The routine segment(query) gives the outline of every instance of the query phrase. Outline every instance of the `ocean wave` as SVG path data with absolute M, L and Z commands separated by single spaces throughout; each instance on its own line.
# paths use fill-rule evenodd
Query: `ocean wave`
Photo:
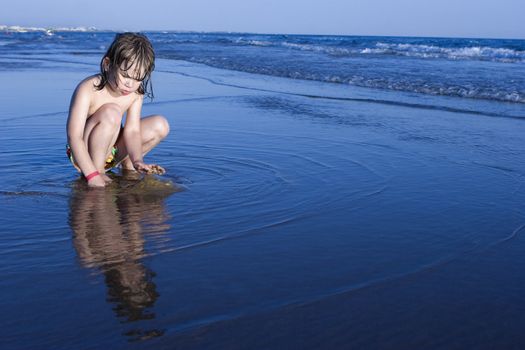
M 372 47 L 353 47 L 349 46 L 345 47 L 328 45 L 303 43 L 298 43 L 286 41 L 276 43 L 268 42 L 260 44 L 255 41 L 253 43 L 247 42 L 250 44 L 262 46 L 279 45 L 286 48 L 303 51 L 322 53 L 334 56 L 386 55 L 401 56 L 420 58 L 428 58 L 433 59 L 440 58 L 454 60 L 470 60 L 493 61 L 505 63 L 525 62 L 525 50 L 518 50 L 498 47 L 476 46 L 454 47 L 443 47 L 431 45 L 400 43 L 388 43 L 378 42 Z
M 311 44 L 307 44 L 288 42 L 285 41 L 281 43 L 282 46 L 287 48 L 300 50 L 303 51 L 307 51 L 323 53 L 328 54 L 334 56 L 349 56 L 354 55 L 359 53 L 359 50 L 355 49 L 336 47 L 320 45 Z
M 374 79 L 359 77 L 359 76 L 347 78 L 337 76 L 321 77 L 311 77 L 313 80 L 352 85 L 363 87 L 379 89 L 400 91 L 435 95 L 457 97 L 475 99 L 491 100 L 504 102 L 525 103 L 525 91 L 502 90 L 500 87 L 481 87 L 471 86 L 449 85 L 427 82 L 403 80 L 394 81 L 385 79 Z
M 490 82 L 474 84 L 474 83 L 432 80 L 426 80 L 418 77 L 414 78 L 397 76 L 385 77 L 374 77 L 356 74 L 350 75 L 316 72 L 303 68 L 287 66 L 276 66 L 238 62 L 222 59 L 218 57 L 208 58 L 191 57 L 182 59 L 214 67 L 251 73 L 296 79 L 349 85 L 377 89 L 400 91 L 412 93 L 419 93 L 438 96 L 445 96 L 519 103 L 525 103 L 525 92 L 519 86 L 496 84 Z
M 502 62 L 518 62 L 525 61 L 525 51 L 521 50 L 516 50 L 505 48 L 480 46 L 460 47 L 443 47 L 431 45 L 399 43 L 388 43 L 378 42 L 375 48 L 366 48 L 360 51 L 364 54 L 387 54 L 423 58 L 442 58 L 454 60 L 482 60 Z
M 233 42 L 237 44 L 253 46 L 265 47 L 274 45 L 274 43 L 270 41 L 264 40 L 247 39 L 242 37 L 235 39 Z
M 409 92 L 425 94 L 466 98 L 475 99 L 492 100 L 504 102 L 525 103 L 525 91 L 517 91 L 510 89 L 505 89 L 501 86 L 495 87 L 490 86 L 458 85 L 426 81 L 410 80 L 373 79 L 356 76 L 348 78 L 344 78 L 337 76 L 324 77 L 323 81 L 330 82 L 339 83 L 371 88 Z

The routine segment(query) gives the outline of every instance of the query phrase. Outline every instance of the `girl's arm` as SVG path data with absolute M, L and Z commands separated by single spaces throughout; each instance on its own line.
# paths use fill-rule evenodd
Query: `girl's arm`
M 83 137 L 86 122 L 90 104 L 92 89 L 92 84 L 85 81 L 76 88 L 71 101 L 67 125 L 67 130 L 68 142 L 71 148 L 75 162 L 79 167 L 84 175 L 85 176 L 94 172 L 97 170 L 90 157 L 85 143 Z M 104 181 L 100 176 L 96 176 L 90 181 L 90 185 L 99 186 L 104 186 Z
M 128 154 L 133 165 L 136 170 L 141 172 L 150 170 L 150 166 L 145 164 L 143 160 L 142 145 L 142 138 L 140 125 L 142 102 L 143 104 L 143 96 L 139 95 L 135 101 L 131 105 L 127 112 L 125 126 L 123 132 L 124 140 Z

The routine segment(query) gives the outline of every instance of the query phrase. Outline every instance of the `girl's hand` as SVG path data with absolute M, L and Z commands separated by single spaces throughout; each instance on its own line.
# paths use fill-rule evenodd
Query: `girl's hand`
M 134 163 L 134 165 L 135 169 L 140 172 L 148 174 L 153 174 L 162 175 L 166 172 L 164 168 L 158 165 L 154 164 L 150 164 L 148 165 L 142 162 L 138 161 Z
M 136 171 L 143 173 L 148 173 L 150 169 L 150 166 L 141 161 L 137 161 L 133 163 L 133 165 Z
M 150 171 L 147 173 L 152 174 L 162 175 L 166 173 L 165 169 L 159 165 L 153 164 L 151 165 L 150 166 Z

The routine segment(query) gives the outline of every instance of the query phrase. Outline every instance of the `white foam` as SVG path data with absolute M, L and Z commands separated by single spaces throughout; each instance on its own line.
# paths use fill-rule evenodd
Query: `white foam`
M 0 31 L 9 32 L 16 32 L 20 33 L 31 32 L 43 32 L 51 36 L 54 32 L 91 32 L 100 31 L 94 27 L 50 27 L 46 28 L 42 27 L 30 27 L 16 26 L 0 25 Z
M 326 53 L 332 55 L 337 55 L 337 56 L 353 54 L 355 52 L 346 48 L 338 48 L 327 46 L 317 45 L 305 44 L 301 44 L 286 42 L 281 43 L 282 46 L 303 51 L 308 51 Z
M 519 50 L 515 50 L 504 48 L 496 48 L 480 46 L 451 48 L 428 45 L 406 44 L 392 44 L 380 42 L 376 44 L 376 48 L 368 48 L 361 50 L 361 54 L 382 54 L 382 53 L 425 58 L 444 58 L 456 60 L 463 59 L 471 59 L 486 60 L 502 62 L 516 62 L 525 61 L 525 51 Z
M 269 42 L 271 41 L 255 40 L 248 40 L 243 38 L 239 38 L 234 42 L 240 44 L 256 46 L 260 46 L 265 47 L 273 45 L 275 43 Z

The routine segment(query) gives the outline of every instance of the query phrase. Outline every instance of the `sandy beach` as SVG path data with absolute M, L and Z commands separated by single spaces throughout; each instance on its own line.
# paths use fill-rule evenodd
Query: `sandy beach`
M 521 349 L 525 344 L 521 329 L 525 322 L 521 269 L 524 227 L 525 123 L 522 104 L 426 96 L 235 72 L 183 61 L 158 59 L 153 81 L 155 100 L 144 105 L 143 114 L 163 114 L 171 123 L 171 135 L 145 159 L 165 166 L 167 175 L 130 178 L 115 171 L 113 187 L 97 192 L 87 190 L 65 155 L 65 128 L 69 99 L 78 80 L 97 71 L 98 57 L 64 55 L 59 59 L 36 55 L 30 58 L 39 64 L 24 68 L 24 58 L 10 60 L 14 68 L 0 70 L 0 160 L 4 167 L 1 176 L 0 256 L 2 315 L 0 335 L 4 349 L 41 348 L 65 349 L 128 348 L 167 349 Z M 472 104 L 483 113 L 467 113 Z M 494 110 L 503 110 L 507 116 L 494 116 Z M 402 93 L 404 104 L 394 103 Z M 426 107 L 434 97 L 438 102 Z

